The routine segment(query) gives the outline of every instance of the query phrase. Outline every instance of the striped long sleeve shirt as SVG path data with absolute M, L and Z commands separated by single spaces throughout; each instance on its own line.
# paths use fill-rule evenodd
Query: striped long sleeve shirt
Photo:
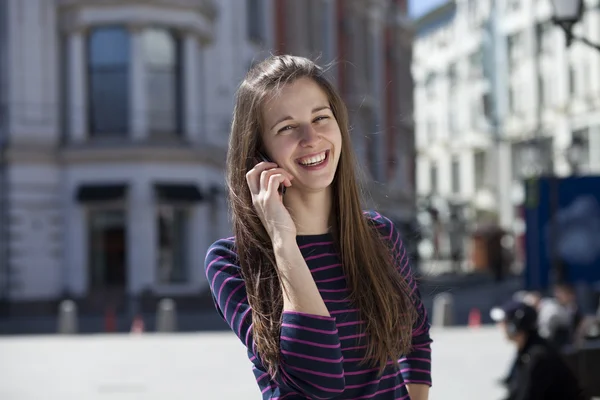
M 366 217 L 370 219 L 373 225 L 392 244 L 398 271 L 406 278 L 413 292 L 413 300 L 419 316 L 413 328 L 413 350 L 399 360 L 400 369 L 391 360 L 381 376 L 377 369 L 361 363 L 366 353 L 366 341 L 363 321 L 359 320 L 358 309 L 348 300 L 349 290 L 331 234 L 297 236 L 297 242 L 331 316 L 326 317 L 293 312 L 283 312 L 280 336 L 280 348 L 281 362 L 276 377 L 270 376 L 262 365 L 253 340 L 252 331 L 252 309 L 248 303 L 245 285 L 240 268 L 236 263 L 235 238 L 220 239 L 209 248 L 205 262 L 206 272 L 217 310 L 246 347 L 253 371 L 263 399 L 374 399 L 378 400 L 399 399 L 409 400 L 406 384 L 410 383 L 431 385 L 431 353 L 428 318 L 416 283 L 411 273 L 407 255 L 399 234 L 390 220 L 374 212 L 366 212 Z

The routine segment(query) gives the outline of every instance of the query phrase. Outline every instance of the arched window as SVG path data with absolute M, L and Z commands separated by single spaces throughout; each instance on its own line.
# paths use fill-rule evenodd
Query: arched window
M 181 62 L 181 50 L 180 41 L 173 31 L 167 29 L 154 28 L 143 31 L 143 45 L 146 88 L 148 107 L 148 126 L 150 134 L 166 134 L 181 133 Z
M 95 135 L 123 135 L 129 132 L 129 84 L 130 40 L 128 31 L 123 27 L 102 27 L 93 29 L 89 37 L 88 46 L 89 102 L 89 112 L 90 134 Z

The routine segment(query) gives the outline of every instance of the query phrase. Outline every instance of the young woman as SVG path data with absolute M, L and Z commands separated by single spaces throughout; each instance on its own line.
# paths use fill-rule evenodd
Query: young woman
M 416 284 L 411 275 L 407 254 L 392 223 L 377 212 L 362 212 L 346 107 L 335 89 L 325 78 L 323 70 L 308 59 L 290 56 L 274 56 L 254 67 L 242 83 L 237 94 L 227 160 L 227 180 L 235 237 L 219 240 L 209 248 L 205 262 L 206 271 L 217 309 L 246 347 L 263 399 L 408 399 L 427 400 L 430 384 L 430 347 L 429 326 Z

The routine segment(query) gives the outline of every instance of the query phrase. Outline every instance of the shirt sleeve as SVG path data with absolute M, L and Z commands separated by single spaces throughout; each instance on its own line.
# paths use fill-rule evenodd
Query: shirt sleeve
M 375 212 L 374 220 L 382 231 L 387 237 L 393 247 L 393 253 L 398 271 L 404 278 L 408 284 L 411 290 L 411 297 L 418 314 L 417 320 L 413 326 L 412 335 L 412 352 L 399 359 L 401 373 L 405 382 L 409 384 L 421 384 L 432 386 L 431 367 L 431 346 L 432 340 L 430 336 L 430 325 L 426 309 L 422 301 L 420 292 L 416 281 L 412 273 L 409 260 L 409 256 L 402 242 L 401 234 L 389 219 Z
M 337 396 L 344 391 L 345 385 L 343 366 L 343 358 L 335 318 L 290 312 L 283 312 L 280 335 L 280 363 L 277 376 L 271 379 L 277 386 L 301 393 L 312 399 L 329 399 Z M 217 310 L 233 331 L 247 348 L 251 361 L 263 369 L 252 335 L 252 310 L 248 302 L 246 289 L 237 260 L 237 256 L 233 250 L 233 240 L 220 240 L 209 248 L 205 261 L 206 274 Z

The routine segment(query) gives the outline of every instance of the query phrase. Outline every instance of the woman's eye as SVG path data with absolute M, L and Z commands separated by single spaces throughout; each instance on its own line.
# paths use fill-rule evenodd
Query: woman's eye
M 278 130 L 278 133 L 281 132 L 293 129 L 294 127 L 291 125 L 287 125 L 289 126 L 282 127 L 282 128 Z
M 319 122 L 323 120 L 329 119 L 329 117 L 327 116 L 320 116 L 316 118 L 315 118 L 313 122 Z

